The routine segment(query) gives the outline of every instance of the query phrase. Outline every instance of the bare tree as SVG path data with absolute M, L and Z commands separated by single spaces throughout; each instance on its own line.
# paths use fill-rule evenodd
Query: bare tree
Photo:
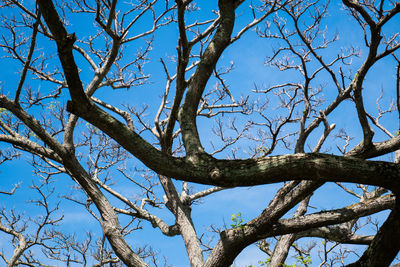
M 9 161 L 28 160 L 36 178 L 31 189 L 40 195 L 29 202 L 40 207 L 41 216 L 36 217 L 4 207 L 0 214 L 0 230 L 15 248 L 10 255 L 3 251 L 0 255 L 7 266 L 91 265 L 96 266 L 166 266 L 168 261 L 150 246 L 134 246 L 135 233 L 150 225 L 167 237 L 179 235 L 183 240 L 190 266 L 230 267 L 245 247 L 256 244 L 265 254 L 262 264 L 282 267 L 294 254 L 299 264 L 310 267 L 312 257 L 320 259 L 319 266 L 390 266 L 400 249 L 400 207 L 396 197 L 400 190 L 399 150 L 400 146 L 400 64 L 398 27 L 400 4 L 393 1 L 341 1 L 263 0 L 259 1 L 223 0 L 206 3 L 191 0 L 159 1 L 138 0 L 127 2 L 112 0 L 82 1 L 25 1 L 3 0 L 1 7 L 1 45 L 4 65 L 19 69 L 17 73 L 5 69 L 0 98 L 1 163 L 7 168 Z M 266 207 L 255 217 L 245 222 L 239 209 L 226 227 L 211 227 L 211 231 L 200 230 L 192 211 L 203 200 L 222 191 L 276 183 L 281 185 Z M 62 228 L 64 218 L 58 204 L 66 202 L 85 210 L 101 228 L 100 233 L 69 233 Z M 251 69 L 240 68 L 246 58 L 229 51 L 246 51 L 256 43 L 262 47 L 257 56 L 265 64 L 255 67 L 264 76 L 248 82 L 254 87 L 240 89 L 241 81 L 254 77 Z M 325 188 L 336 188 L 339 206 L 321 206 L 315 196 Z M 18 184 L 0 191 L 1 196 L 17 199 Z M 59 182 L 67 176 L 72 186 L 68 193 Z M 347 249 L 344 244 L 365 245 L 359 250 Z M 364 225 L 375 226 L 374 231 L 360 232 Z M 167 210 L 175 222 L 169 223 L 162 210 Z M 376 214 L 385 210 L 391 211 L 387 218 Z M 121 186 L 136 189 L 128 194 Z M 303 239 L 321 241 L 304 244 Z M 338 28 L 333 22 L 343 21 Z

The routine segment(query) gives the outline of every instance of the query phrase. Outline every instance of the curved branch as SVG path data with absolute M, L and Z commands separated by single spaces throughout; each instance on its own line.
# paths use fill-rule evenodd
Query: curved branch
M 224 0 L 220 0 L 218 3 L 220 10 L 220 23 L 214 36 L 201 58 L 201 60 L 193 76 L 191 77 L 187 93 L 183 104 L 178 114 L 178 118 L 182 131 L 182 136 L 187 155 L 192 156 L 198 154 L 203 154 L 204 150 L 201 144 L 197 130 L 196 121 L 197 109 L 202 95 L 209 78 L 210 77 L 217 62 L 225 48 L 229 45 L 235 19 L 235 8 L 237 7 L 235 3 L 240 1 Z
M 389 194 L 378 198 L 357 203 L 344 208 L 310 214 L 289 219 L 282 219 L 272 226 L 271 233 L 262 236 L 262 238 L 283 234 L 303 231 L 312 228 L 316 228 L 346 222 L 361 217 L 370 215 L 383 210 L 395 208 L 395 195 Z
M 168 236 L 173 236 L 179 234 L 179 230 L 175 227 L 167 225 L 163 220 L 141 208 L 119 193 L 114 190 L 110 187 L 100 181 L 98 178 L 94 177 L 93 180 L 100 186 L 115 197 L 123 202 L 131 208 L 137 212 L 126 212 L 120 209 L 116 209 L 117 211 L 128 215 L 132 215 L 146 220 L 150 222 L 154 227 L 158 227 L 162 233 Z
M 400 249 L 400 207 L 399 203 L 396 203 L 395 207 L 393 207 L 392 211 L 387 219 L 381 227 L 373 240 L 359 260 L 357 262 L 347 265 L 348 267 L 369 266 L 389 266 L 394 259 L 398 253 Z
M 10 267 L 15 266 L 20 257 L 29 246 L 28 242 L 23 234 L 13 229 L 8 228 L 3 225 L 0 220 L 0 231 L 2 231 L 13 236 L 18 239 L 18 245 L 15 249 L 12 257 L 7 263 L 7 267 Z
M 305 237 L 316 237 L 330 240 L 331 241 L 338 242 L 344 244 L 350 244 L 369 245 L 375 236 L 367 235 L 358 235 L 350 232 L 346 229 L 344 230 L 340 227 L 333 227 L 325 226 L 308 230 L 296 234 L 296 240 Z

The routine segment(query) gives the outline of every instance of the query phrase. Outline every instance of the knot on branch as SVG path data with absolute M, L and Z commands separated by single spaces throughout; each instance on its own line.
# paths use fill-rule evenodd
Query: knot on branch
M 76 103 L 76 101 L 70 100 L 68 102 L 67 100 L 66 110 L 71 113 L 80 117 L 80 115 L 89 113 L 90 105 L 85 105 L 82 103 Z
M 77 39 L 77 38 L 74 32 L 70 34 L 66 34 L 66 36 L 61 40 L 59 44 L 59 48 L 63 51 L 68 50 L 72 50 L 73 45 Z
M 210 171 L 209 175 L 211 179 L 215 180 L 221 177 L 221 173 L 219 169 L 216 167 Z

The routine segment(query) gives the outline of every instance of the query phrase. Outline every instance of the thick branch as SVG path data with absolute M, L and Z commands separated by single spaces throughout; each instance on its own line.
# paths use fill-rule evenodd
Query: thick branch
M 160 181 L 167 196 L 167 200 L 166 205 L 169 210 L 173 213 L 176 219 L 176 223 L 179 225 L 180 233 L 184 242 L 188 256 L 189 256 L 190 264 L 193 267 L 199 267 L 203 265 L 203 257 L 201 248 L 191 216 L 191 209 L 190 204 L 184 203 L 181 201 L 174 185 L 171 179 L 167 177 L 160 175 Z
M 345 244 L 350 244 L 369 245 L 375 236 L 367 235 L 359 235 L 352 233 L 348 231 L 350 229 L 343 229 L 339 226 L 333 226 L 331 227 L 325 226 L 308 230 L 296 234 L 296 239 L 304 237 L 316 237 L 330 240 L 331 241 L 340 243 Z
M 376 185 L 397 191 L 400 187 L 400 166 L 389 162 L 369 161 L 354 158 L 315 153 L 278 156 L 257 159 L 239 160 L 219 160 L 211 159 L 192 162 L 184 158 L 177 158 L 163 153 L 155 148 L 127 126 L 123 124 L 102 110 L 94 106 L 90 111 L 82 110 L 82 106 L 70 106 L 70 110 L 102 130 L 150 168 L 160 174 L 180 180 L 225 187 L 258 185 L 293 180 L 307 179 L 312 180 L 348 182 Z
M 282 219 L 273 225 L 271 232 L 260 237 L 264 238 L 283 234 L 301 232 L 309 229 L 342 223 L 358 218 L 376 213 L 383 210 L 393 208 L 395 204 L 395 199 L 394 195 L 387 195 L 376 199 L 360 202 L 344 208 L 305 215 L 289 219 Z
M 260 235 L 267 233 L 269 233 L 272 224 L 273 224 L 282 216 L 299 202 L 321 185 L 321 183 L 308 181 L 302 183 L 292 190 L 292 188 L 296 186 L 297 183 L 293 182 L 286 185 L 280 189 L 269 205 L 261 214 L 261 215 L 247 223 L 242 227 L 227 230 L 221 233 L 220 240 L 213 250 L 206 262 L 205 266 L 215 267 L 218 266 L 229 266 L 240 252 L 248 245 L 261 239 Z
M 390 214 L 388 218 L 379 230 L 372 242 L 364 253 L 358 261 L 354 263 L 346 266 L 352 267 L 373 266 L 389 266 L 394 259 L 398 253 L 400 249 L 400 205 L 397 203 Z
M 214 36 L 203 54 L 196 70 L 190 81 L 187 93 L 183 104 L 178 114 L 178 118 L 182 132 L 182 136 L 187 155 L 194 155 L 198 153 L 204 153 L 204 150 L 201 144 L 197 130 L 196 123 L 196 118 L 198 106 L 202 95 L 208 81 L 214 69 L 217 62 L 225 48 L 229 45 L 235 19 L 235 1 L 229 0 L 221 0 L 217 3 L 219 4 L 221 18 L 220 23 Z
M 17 262 L 21 256 L 28 247 L 28 243 L 24 235 L 21 233 L 13 229 L 5 227 L 0 220 L 0 231 L 2 231 L 13 236 L 18 239 L 18 244 L 13 253 L 13 255 L 11 259 L 7 261 L 7 267 L 11 267 L 16 265 Z
M 45 21 L 56 41 L 59 58 L 66 78 L 70 94 L 73 101 L 76 101 L 84 105 L 89 105 L 89 100 L 84 92 L 83 86 L 81 80 L 79 76 L 79 71 L 74 59 L 73 52 L 73 45 L 76 40 L 75 34 L 68 34 L 58 14 L 52 1 L 50 0 L 38 0 L 39 7 Z

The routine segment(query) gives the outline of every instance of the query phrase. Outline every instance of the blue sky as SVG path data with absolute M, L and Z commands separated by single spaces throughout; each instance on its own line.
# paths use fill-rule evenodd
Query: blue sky
M 269 40 L 257 38 L 254 31 L 250 31 L 224 52 L 218 67 L 234 62 L 235 66 L 233 71 L 225 77 L 229 82 L 232 93 L 237 100 L 242 95 L 249 94 L 256 84 L 261 87 L 277 84 L 288 80 L 287 74 L 267 67 L 264 63 L 266 57 L 276 45 Z M 219 228 L 231 223 L 231 215 L 241 212 L 245 221 L 251 220 L 264 209 L 280 185 L 275 184 L 250 188 L 229 189 L 209 196 L 200 204 L 193 206 L 193 217 L 199 234 L 207 232 L 211 224 Z M 160 30 L 154 37 L 153 48 L 149 55 L 150 60 L 144 68 L 144 72 L 151 74 L 150 83 L 127 90 L 113 90 L 106 88 L 99 90 L 95 96 L 113 104 L 128 104 L 139 108 L 145 104 L 149 107 L 145 114 L 151 124 L 165 86 L 165 74 L 159 59 L 176 55 L 177 35 L 177 26 L 173 24 Z M 19 160 L 5 163 L 0 166 L 0 190 L 6 191 L 11 188 L 11 184 L 22 182 L 21 187 L 14 196 L 0 196 L 0 206 L 22 210 L 28 216 L 36 216 L 38 211 L 32 204 L 26 204 L 31 199 L 36 197 L 28 187 L 38 181 L 28 163 L 29 157 L 24 154 Z M 361 32 L 355 21 L 344 14 L 340 1 L 332 1 L 326 23 L 328 37 L 338 33 L 341 39 L 323 56 L 334 57 L 340 47 L 354 46 L 360 48 L 362 57 L 353 59 L 354 66 L 358 67 L 365 58 L 365 48 L 358 36 Z M 133 246 L 150 244 L 157 251 L 166 256 L 169 264 L 179 267 L 189 266 L 183 243 L 180 237 L 164 237 L 158 229 L 154 229 L 147 223 L 143 223 L 144 230 L 135 232 L 128 238 Z M 374 113 L 375 101 L 381 88 L 387 89 L 382 102 L 387 105 L 394 96 L 393 83 L 394 68 L 392 59 L 374 67 L 365 82 L 366 105 Z M 59 214 L 65 214 L 64 224 L 61 229 L 78 235 L 88 230 L 101 229 L 84 209 L 64 200 L 60 206 Z M 337 208 L 350 204 L 355 199 L 340 191 L 336 185 L 329 185 L 316 192 L 312 204 L 322 209 Z M 347 133 L 355 137 L 352 144 L 360 142 L 360 128 L 357 122 L 352 103 L 348 102 L 327 118 L 332 123 L 337 123 L 336 132 L 341 128 L 346 129 Z M 8 66 L 0 74 L 2 90 L 13 94 L 20 65 L 2 57 L 2 63 Z M 256 265 L 259 260 L 264 260 L 267 256 L 251 245 L 243 251 L 234 263 L 238 267 Z M 94 22 L 78 14 L 70 18 L 68 29 L 77 33 L 78 38 L 86 39 Z M 72 183 L 67 176 L 57 176 L 54 183 L 56 192 L 52 199 L 56 202 L 60 196 L 70 193 Z M 211 134 L 212 121 L 201 118 L 198 122 L 204 146 L 210 151 L 209 140 L 214 138 Z M 188 22 L 208 16 L 216 1 L 199 4 L 201 11 L 188 18 Z M 132 185 L 127 185 L 120 176 L 116 174 L 116 190 L 134 195 L 137 189 Z M 81 70 L 81 78 L 87 83 L 92 76 L 89 66 L 76 54 L 77 61 Z M 238 26 L 242 25 L 251 20 L 247 9 L 248 1 L 239 9 Z M 324 148 L 330 153 L 338 154 L 333 134 Z M 131 44 L 126 48 L 126 54 L 134 53 L 143 46 L 143 42 L 139 41 Z M 382 120 L 391 131 L 395 131 L 399 125 L 392 117 Z M 400 21 L 398 17 L 384 29 L 388 32 L 396 32 Z M 332 87 L 328 87 L 323 93 L 324 98 L 331 100 L 337 91 Z M 245 157 L 249 142 L 244 140 L 237 145 L 240 150 L 240 155 Z M 167 211 L 156 211 L 166 222 L 173 223 L 173 217 Z M 144 18 L 132 32 L 148 29 L 148 18 Z M 35 81 L 26 81 L 34 87 L 41 86 L 45 91 L 48 84 Z M 314 146 L 322 129 L 312 136 L 310 146 Z M 0 232 L 0 248 L 7 252 L 10 248 L 2 241 Z M 44 53 L 49 54 L 55 52 L 54 47 L 43 47 Z M 376 141 L 387 139 L 385 135 L 377 132 Z M 238 116 L 238 123 L 242 125 L 246 122 L 246 117 Z M 169 71 L 174 74 L 175 68 L 173 63 L 168 63 Z M 288 153 L 282 147 L 278 147 L 275 153 Z M 253 100 L 259 98 L 261 102 L 266 95 L 254 95 Z M 69 96 L 65 93 L 60 99 L 65 103 Z M 319 82 L 323 83 L 328 75 L 322 74 Z M 130 160 L 128 165 L 133 166 L 140 163 Z M 215 84 L 215 80 L 211 80 L 208 85 L 209 89 Z M 271 99 L 271 114 L 276 100 Z M 287 263 L 293 263 L 293 259 L 289 258 Z M 2 149 L 8 146 L 0 144 Z M 240 28 L 236 26 L 235 33 Z M 224 157 L 225 153 L 217 156 Z M 57 61 L 56 57 L 51 61 Z

